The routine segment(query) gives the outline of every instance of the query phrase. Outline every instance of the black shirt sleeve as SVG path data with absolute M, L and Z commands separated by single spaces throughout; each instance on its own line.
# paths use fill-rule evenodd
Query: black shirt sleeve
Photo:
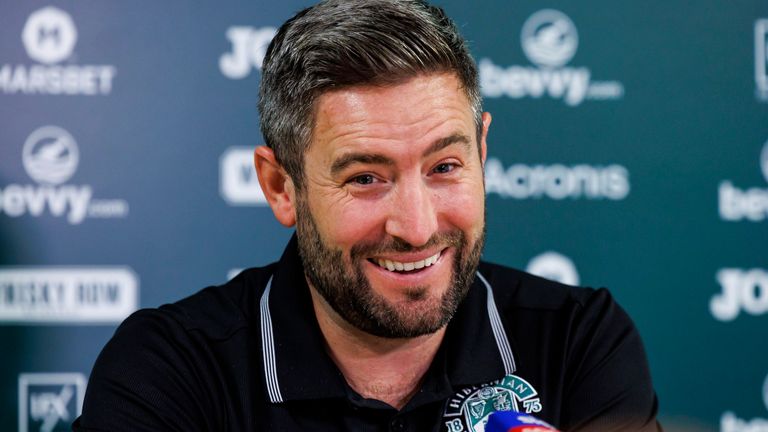
M 575 311 L 575 326 L 571 329 L 572 341 L 566 354 L 568 368 L 564 389 L 562 413 L 562 428 L 566 431 L 656 431 L 661 429 L 656 420 L 657 403 L 643 346 L 638 332 L 628 315 L 612 298 L 607 290 L 602 289 L 593 292 Z
M 196 374 L 195 370 L 204 370 L 205 354 L 200 352 L 201 348 L 178 323 L 156 310 L 143 310 L 134 314 L 123 323 L 98 357 L 91 375 L 85 397 L 82 416 L 72 425 L 75 432 L 96 431 L 181 431 L 218 430 L 206 415 L 211 409 L 211 389 L 207 379 Z

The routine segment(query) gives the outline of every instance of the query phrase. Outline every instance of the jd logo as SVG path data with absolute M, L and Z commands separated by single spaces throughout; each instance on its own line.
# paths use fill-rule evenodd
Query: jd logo
M 219 60 L 219 66 L 222 74 L 231 79 L 241 79 L 247 77 L 250 73 L 252 68 L 260 69 L 269 44 L 276 33 L 276 29 L 272 27 L 256 28 L 241 26 L 235 26 L 228 29 L 226 35 L 232 45 L 232 51 L 221 56 Z
M 768 312 L 768 271 L 757 269 L 745 270 L 733 268 L 725 268 L 718 271 L 716 277 L 722 288 L 722 293 L 712 297 L 710 301 L 710 310 L 715 319 L 722 321 L 732 321 L 738 316 L 742 309 L 752 315 L 760 315 Z

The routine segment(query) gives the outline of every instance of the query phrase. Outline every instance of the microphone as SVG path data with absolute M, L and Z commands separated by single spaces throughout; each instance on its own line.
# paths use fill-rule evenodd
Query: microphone
M 511 411 L 498 411 L 491 414 L 485 427 L 485 432 L 559 432 L 557 429 L 547 423 L 528 414 Z

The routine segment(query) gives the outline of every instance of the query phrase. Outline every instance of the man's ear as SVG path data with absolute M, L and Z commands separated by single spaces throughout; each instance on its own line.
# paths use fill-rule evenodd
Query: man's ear
M 295 192 L 293 181 L 276 159 L 273 150 L 266 146 L 260 146 L 255 149 L 254 156 L 254 162 L 258 177 L 259 183 L 266 198 L 277 220 L 284 226 L 289 227 L 294 226 L 296 221 Z
M 486 161 L 487 153 L 487 138 L 490 125 L 492 120 L 492 115 L 488 112 L 484 112 L 482 115 L 482 124 L 481 147 L 481 160 L 483 167 Z

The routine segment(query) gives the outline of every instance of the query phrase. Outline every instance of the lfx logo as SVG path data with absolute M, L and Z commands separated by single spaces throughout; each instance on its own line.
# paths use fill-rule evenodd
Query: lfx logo
M 86 384 L 86 378 L 81 373 L 25 373 L 19 375 L 19 432 L 49 432 L 70 430 L 70 424 L 81 413 Z

